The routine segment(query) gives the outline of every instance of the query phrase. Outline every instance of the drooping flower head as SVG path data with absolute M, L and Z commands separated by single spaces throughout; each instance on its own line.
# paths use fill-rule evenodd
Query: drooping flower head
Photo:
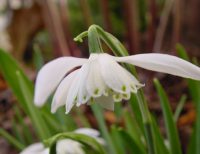
M 46 147 L 41 143 L 40 142 L 32 144 L 27 147 L 22 151 L 21 150 L 20 154 L 49 154 L 49 149 L 48 148 L 44 148 Z
M 71 139 L 61 139 L 63 140 L 59 140 L 56 145 L 56 154 L 85 154 L 85 151 L 83 149 L 82 144 L 81 144 L 78 142 Z M 49 148 L 47 148 L 43 145 L 44 144 L 39 142 L 30 145 L 23 150 L 20 154 L 49 154 Z M 82 134 L 87 135 L 93 138 L 98 142 L 103 145 L 105 144 L 105 141 L 101 138 L 99 137 L 100 135 L 99 131 L 96 130 L 91 128 L 80 128 L 74 131 L 74 132 L 78 134 Z
M 66 106 L 66 113 L 68 113 L 74 105 L 80 106 L 82 104 L 89 104 L 93 102 L 98 103 L 105 108 L 112 110 L 114 109 L 114 103 L 123 100 L 121 99 L 129 100 L 131 93 L 137 93 L 137 90 L 143 86 L 133 75 L 118 63 L 126 63 L 141 67 L 149 70 L 161 72 L 170 74 L 191 79 L 200 80 L 200 68 L 186 61 L 174 56 L 163 54 L 140 54 L 131 56 L 121 57 L 115 57 L 105 53 L 101 53 L 99 54 L 91 54 L 89 59 L 69 57 L 65 57 L 59 58 L 48 63 L 39 71 L 36 81 L 35 96 L 34 101 L 37 106 L 42 106 L 50 95 L 55 91 L 53 99 L 51 111 L 54 113 L 60 107 L 64 105 Z

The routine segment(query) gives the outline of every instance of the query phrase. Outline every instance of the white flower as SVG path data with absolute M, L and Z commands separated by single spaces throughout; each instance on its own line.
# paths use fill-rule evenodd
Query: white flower
M 82 134 L 87 135 L 94 138 L 95 139 L 97 139 L 95 140 L 101 144 L 101 145 L 105 145 L 105 143 L 104 139 L 99 137 L 100 136 L 100 132 L 95 129 L 87 128 L 78 128 L 80 129 L 76 129 L 74 132 L 78 134 Z
M 56 154 L 85 154 L 85 153 L 82 147 L 82 143 L 81 145 L 79 142 L 69 139 L 63 139 L 59 141 L 58 141 L 56 145 Z M 43 144 L 41 143 L 34 143 L 23 150 L 20 154 L 49 154 L 49 148 L 45 148 Z M 97 130 L 89 128 L 80 128 L 74 131 L 76 133 L 87 135 L 94 138 L 95 139 L 101 144 L 105 144 L 105 141 L 101 138 L 99 137 L 100 133 Z
M 40 70 L 36 80 L 35 96 L 34 101 L 37 106 L 42 106 L 50 95 L 56 90 L 53 99 L 51 110 L 53 113 L 61 106 L 66 105 L 66 114 L 70 111 L 74 104 L 78 106 L 82 104 L 95 102 L 100 104 L 105 108 L 113 110 L 114 108 L 114 103 L 125 99 L 125 100 L 130 98 L 131 93 L 136 93 L 138 89 L 143 86 L 135 77 L 118 63 L 127 63 L 144 68 L 149 70 L 161 72 L 170 74 L 191 79 L 200 80 L 200 68 L 186 61 L 174 56 L 163 54 L 140 54 L 131 56 L 123 57 L 116 57 L 109 55 L 105 53 L 99 54 L 91 54 L 89 59 L 69 57 L 65 57 L 59 58 L 48 63 Z M 75 70 L 73 69 L 78 68 Z
M 70 139 L 63 139 L 65 140 L 58 141 L 57 145 L 56 146 L 56 150 L 57 154 L 85 154 L 85 153 L 82 147 L 82 143 L 81 145 L 80 143 Z M 86 128 L 80 128 L 75 131 L 75 133 L 77 133 L 87 135 L 94 138 L 95 139 L 101 144 L 104 145 L 105 143 L 105 141 L 101 138 L 98 136 L 100 135 L 99 131 L 95 130 L 96 129 Z
M 19 153 L 22 154 L 49 154 L 49 149 L 44 147 L 45 146 L 41 143 L 35 143 L 30 145 L 21 152 Z
M 59 141 L 58 142 L 56 146 L 56 154 L 85 154 L 84 150 L 82 149 L 82 145 L 80 143 L 70 139 L 68 139 Z

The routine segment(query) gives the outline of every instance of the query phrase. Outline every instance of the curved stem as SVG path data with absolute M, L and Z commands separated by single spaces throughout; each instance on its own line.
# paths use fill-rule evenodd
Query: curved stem
M 100 37 L 99 39 L 99 35 L 96 29 L 96 25 L 93 25 L 89 27 L 88 32 L 88 38 L 89 52 L 92 53 L 102 53 L 103 51 L 101 44 Z
M 88 36 L 88 31 L 85 31 L 83 32 L 74 38 L 74 42 L 75 41 L 83 42 L 83 38 Z

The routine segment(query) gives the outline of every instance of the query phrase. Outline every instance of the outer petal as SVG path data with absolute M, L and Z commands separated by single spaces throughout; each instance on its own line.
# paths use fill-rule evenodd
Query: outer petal
M 49 149 L 45 148 L 43 144 L 41 143 L 35 143 L 31 145 L 26 148 L 21 152 L 19 153 L 22 154 L 49 154 Z
M 99 137 L 100 135 L 99 131 L 95 129 L 89 128 L 81 128 L 77 129 L 74 131 L 75 133 L 84 134 L 92 137 L 96 139 L 100 144 L 105 145 L 105 140 L 104 139 Z
M 79 128 L 74 131 L 76 133 L 83 134 L 93 137 L 98 137 L 100 134 L 98 130 L 90 128 Z
M 115 57 L 115 60 L 119 62 L 123 62 L 128 63 L 150 70 L 159 72 L 166 73 L 182 77 L 189 78 L 197 80 L 200 80 L 200 68 L 184 60 L 177 57 L 165 54 L 160 54 L 150 53 L 148 54 L 140 54 L 131 56 L 123 57 Z
M 69 139 L 63 139 L 65 140 L 61 140 L 57 142 L 56 149 L 56 153 L 59 154 L 85 154 L 84 149 L 83 151 L 82 146 L 79 142 Z
M 55 113 L 58 108 L 64 105 L 65 105 L 67 99 L 67 95 L 72 82 L 73 82 L 73 81 L 79 70 L 75 70 L 75 71 L 71 73 L 66 77 L 64 78 L 58 87 L 54 95 L 51 107 L 51 112 L 54 113 Z
M 45 102 L 49 96 L 55 89 L 58 85 L 59 83 L 68 72 L 74 68 L 83 64 L 87 61 L 87 59 L 68 57 L 61 57 L 63 58 L 59 58 L 48 63 L 40 70 L 37 77 L 36 82 L 35 94 L 34 101 L 37 106 L 42 106 Z

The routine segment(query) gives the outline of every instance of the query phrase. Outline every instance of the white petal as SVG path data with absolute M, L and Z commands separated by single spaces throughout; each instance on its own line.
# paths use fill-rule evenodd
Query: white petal
M 79 85 L 81 77 L 81 73 L 80 70 L 79 70 L 76 76 L 75 76 L 73 81 L 72 82 L 67 95 L 66 106 L 66 114 L 69 113 L 69 112 L 72 108 L 77 100 L 78 91 L 79 89 Z
M 114 62 L 113 57 L 106 54 L 103 54 L 99 59 L 100 66 L 101 70 L 102 78 L 103 76 L 104 81 L 108 87 L 119 93 L 129 93 L 131 90 L 130 86 L 131 82 L 130 76 L 126 73 L 129 72 L 126 70 L 115 61 Z
M 73 82 L 74 79 L 78 72 L 78 70 L 76 70 L 74 71 L 68 75 L 66 75 L 68 76 L 64 78 L 58 87 L 54 95 L 51 107 L 51 112 L 54 113 L 55 113 L 58 108 L 64 105 L 65 105 L 67 98 L 68 92 L 72 82 Z
M 76 129 L 74 132 L 76 133 L 83 134 L 93 137 L 98 137 L 100 134 L 98 130 L 90 128 L 78 128 L 80 129 Z
M 128 63 L 150 70 L 159 72 L 166 73 L 182 77 L 189 78 L 197 80 L 200 80 L 200 68 L 180 58 L 173 56 L 165 54 L 160 54 L 151 53 L 147 54 L 140 54 L 131 56 L 123 57 L 115 57 L 115 61 L 116 60 L 119 62 L 123 62 Z
M 63 139 L 65 140 L 61 140 L 57 142 L 56 149 L 56 153 L 59 154 L 85 154 L 84 149 L 83 151 L 82 146 L 79 142 L 69 139 Z
M 78 66 L 80 66 L 86 62 L 87 62 L 87 59 L 78 58 L 68 57 L 61 57 L 63 58 L 59 58 L 48 63 L 44 66 L 42 68 L 39 72 L 36 81 L 35 94 L 34 101 L 37 106 L 42 106 L 45 102 L 49 96 L 55 89 L 63 78 L 69 71 Z
M 80 70 L 80 75 L 79 86 L 77 98 L 77 106 L 81 106 L 80 105 L 85 103 L 90 99 L 90 95 L 88 93 L 86 89 L 86 82 L 88 75 L 90 67 L 89 63 L 87 63 L 83 65 Z
M 90 69 L 86 82 L 86 86 L 88 87 L 86 87 L 89 94 L 93 97 L 98 97 L 100 96 L 105 92 L 106 88 L 105 82 L 103 80 L 100 70 L 100 65 L 98 61 L 97 60 L 93 60 L 95 61 L 90 62 Z
M 87 77 L 89 69 L 89 67 L 88 63 L 85 63 L 79 70 L 77 75 L 74 79 L 70 87 L 69 91 L 67 95 L 66 106 L 66 114 L 70 111 L 74 104 L 77 103 L 77 106 L 81 105 L 82 103 L 86 103 L 89 99 L 90 97 L 88 93 L 87 92 L 86 88 L 85 81 Z
M 44 147 L 45 146 L 41 143 L 35 143 L 30 145 L 21 152 L 19 153 L 22 154 L 48 154 L 49 153 L 49 149 Z
M 100 135 L 99 131 L 95 129 L 89 128 L 80 128 L 78 129 L 77 129 L 73 132 L 77 133 L 87 135 L 91 137 L 92 137 L 97 140 L 100 144 L 105 145 L 105 140 L 104 139 L 99 137 Z
M 111 96 L 100 96 L 102 97 L 95 98 L 95 102 L 102 106 L 104 108 L 109 110 L 114 111 L 114 102 Z

